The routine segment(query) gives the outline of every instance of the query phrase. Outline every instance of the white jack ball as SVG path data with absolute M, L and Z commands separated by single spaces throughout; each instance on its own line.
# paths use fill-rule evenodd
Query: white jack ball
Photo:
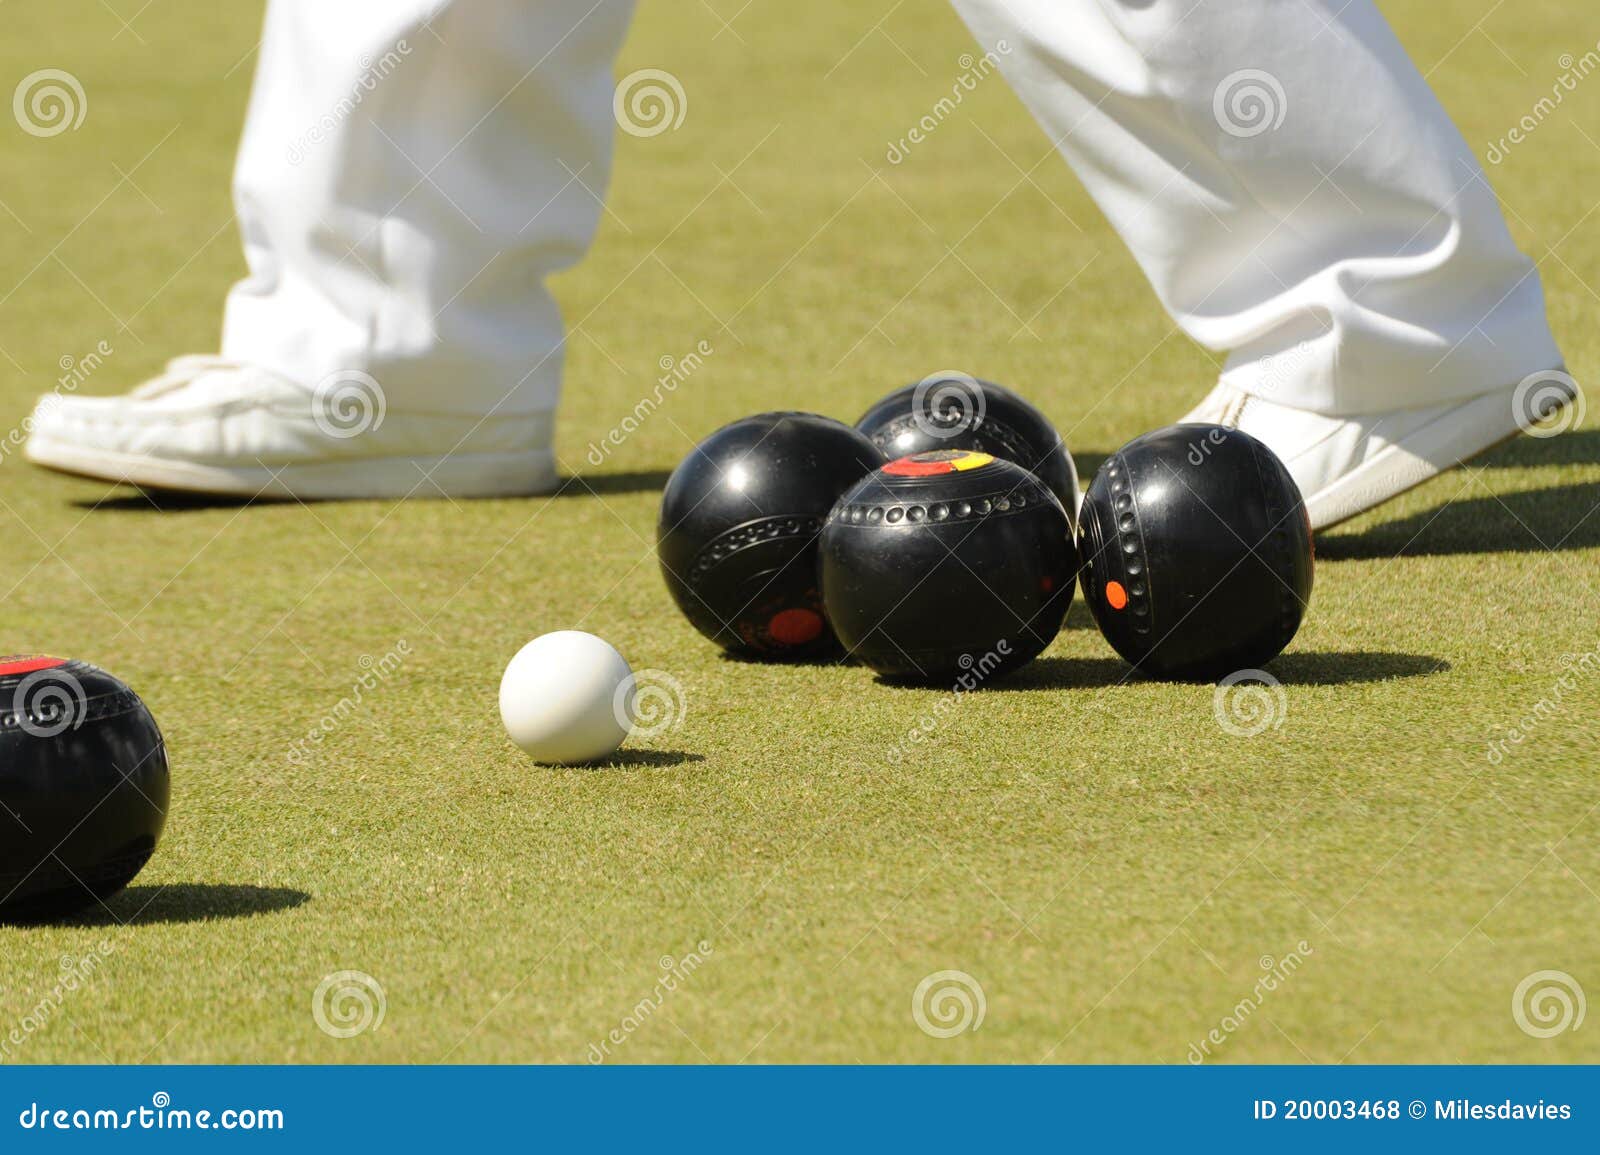
M 582 631 L 559 631 L 540 636 L 523 647 L 507 665 L 500 685 L 499 706 L 503 723 L 514 744 L 538 761 L 548 763 L 581 763 L 606 757 L 619 747 L 630 731 L 632 669 L 619 652 L 604 640 Z

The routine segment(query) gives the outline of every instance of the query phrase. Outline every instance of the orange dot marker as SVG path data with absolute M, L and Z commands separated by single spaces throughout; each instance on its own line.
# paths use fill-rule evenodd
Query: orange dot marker
M 1128 599 L 1127 593 L 1123 586 L 1117 581 L 1109 581 L 1105 588 L 1105 597 L 1108 604 L 1114 609 L 1120 611 L 1127 605 Z

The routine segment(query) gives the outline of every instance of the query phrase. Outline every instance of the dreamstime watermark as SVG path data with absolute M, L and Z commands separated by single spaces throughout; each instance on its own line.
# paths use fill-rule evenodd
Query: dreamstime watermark
M 318 1028 L 331 1037 L 342 1039 L 354 1037 L 370 1030 L 375 1031 L 381 1027 L 387 1008 L 386 992 L 380 982 L 369 974 L 356 970 L 342 970 L 325 975 L 312 994 L 312 1016 Z
M 1600 41 L 1596 46 L 1575 59 L 1572 53 L 1562 53 L 1557 62 L 1562 71 L 1551 87 L 1550 95 L 1541 97 L 1503 136 L 1489 144 L 1484 158 L 1490 165 L 1497 166 L 1503 163 L 1513 149 L 1523 143 L 1561 107 L 1568 94 L 1575 92 L 1580 83 L 1600 69 Z
M 1496 725 L 1495 729 L 1504 731 L 1504 736 L 1491 737 L 1487 744 L 1485 759 L 1492 765 L 1500 765 L 1513 748 L 1522 745 L 1536 730 L 1565 713 L 1579 688 L 1589 679 L 1600 673 L 1600 650 L 1592 650 L 1581 654 L 1565 654 L 1559 659 L 1564 671 L 1533 707 L 1509 727 Z M 1585 693 L 1578 701 L 1580 708 L 1589 709 L 1591 697 Z
M 1300 940 L 1294 948 L 1279 958 L 1264 954 L 1257 962 L 1263 973 L 1256 981 L 1250 993 L 1238 1001 L 1198 1043 L 1191 1043 L 1187 1053 L 1187 1060 L 1192 1065 L 1199 1065 L 1212 1056 L 1212 1051 L 1227 1042 L 1265 1002 L 1267 997 L 1288 982 L 1314 952 L 1314 948 L 1305 940 Z
M 976 58 L 970 53 L 963 53 L 957 60 L 958 67 L 962 70 L 951 87 L 950 94 L 942 97 L 898 140 L 888 143 L 886 158 L 891 165 L 898 165 L 906 159 L 912 149 L 926 140 L 948 119 L 965 100 L 966 95 L 976 90 L 977 86 L 998 68 L 1000 58 L 1009 55 L 1011 51 L 1008 41 L 1001 39 L 996 41 L 994 49 L 985 51 L 981 57 Z
M 1214 449 L 1228 442 L 1231 433 L 1226 428 L 1219 426 L 1212 426 L 1202 435 L 1189 443 L 1187 457 L 1189 464 L 1196 467 L 1202 466 L 1209 458 Z
M 295 740 L 288 749 L 287 758 L 292 764 L 303 765 L 309 760 L 311 751 L 327 737 L 357 713 L 368 696 L 397 672 L 413 651 L 408 640 L 400 639 L 391 651 L 376 659 L 365 653 L 357 661 L 362 672 L 352 684 L 350 692 L 312 726 L 305 735 Z
M 645 669 L 631 673 L 617 688 L 613 697 L 613 712 L 618 724 L 628 729 L 631 737 L 637 740 L 648 740 L 678 729 L 682 724 L 687 712 L 687 698 L 681 682 L 671 674 L 659 669 Z
M 1000 639 L 994 649 L 975 659 L 971 654 L 962 654 L 958 659 L 958 664 L 963 671 L 946 694 L 941 695 L 916 723 L 907 729 L 903 739 L 905 747 L 897 743 L 889 748 L 884 757 L 892 764 L 899 764 L 906 756 L 908 747 L 918 746 L 929 740 L 947 716 L 961 705 L 966 694 L 976 689 L 999 668 L 1010 655 L 1012 649 L 1008 639 Z
M 13 112 L 16 122 L 23 131 L 35 137 L 48 138 L 79 128 L 87 116 L 88 102 L 86 93 L 80 81 L 72 74 L 60 69 L 48 68 L 35 71 L 22 79 L 14 90 Z
M 1213 93 L 1213 112 L 1217 124 L 1226 134 L 1243 139 L 1253 138 L 1275 130 L 1284 124 L 1288 110 L 1287 94 L 1278 78 L 1267 71 L 1256 69 L 1244 69 L 1234 72 L 1223 78 Z
M 1586 1012 L 1586 998 L 1582 987 L 1572 975 L 1558 970 L 1541 970 L 1530 973 L 1519 982 L 1512 995 L 1511 1008 L 1513 1021 L 1524 1033 L 1535 1038 L 1546 1039 L 1581 1028 Z
M 1275 395 L 1283 386 L 1297 381 L 1305 363 L 1311 359 L 1315 350 L 1311 341 L 1301 341 L 1287 350 L 1262 357 L 1258 366 L 1255 383 L 1251 390 L 1253 394 L 1268 397 Z
M 1213 693 L 1213 712 L 1216 722 L 1223 731 L 1235 737 L 1252 738 L 1272 729 L 1280 728 L 1287 714 L 1287 693 L 1278 679 L 1264 670 L 1244 669 L 1233 673 L 1220 680 Z
M 620 1020 L 598 1043 L 590 1043 L 586 1053 L 587 1061 L 592 1065 L 601 1064 L 611 1057 L 613 1047 L 621 1047 L 664 1006 L 669 996 L 677 992 L 714 953 L 710 942 L 701 939 L 695 947 L 680 958 L 664 954 L 658 961 L 659 974 L 650 993 L 639 999 Z
M 1248 404 L 1248 396 L 1273 397 L 1283 386 L 1299 379 L 1302 367 L 1311 359 L 1315 349 L 1310 342 L 1303 341 L 1280 353 L 1267 355 L 1259 360 L 1250 393 L 1241 398 L 1240 404 Z M 1228 441 L 1228 429 L 1213 425 L 1201 436 L 1189 443 L 1187 458 L 1190 464 L 1197 467 L 1203 465 L 1215 448 Z
M 969 973 L 958 970 L 941 970 L 925 976 L 914 989 L 911 998 L 911 1014 L 916 1026 L 932 1038 L 948 1039 L 969 1031 L 976 1032 L 985 1020 L 987 1006 L 985 994 L 979 981 Z
M 1537 438 L 1550 438 L 1566 432 L 1582 423 L 1586 412 L 1585 395 L 1572 375 L 1559 370 L 1548 370 L 1526 376 L 1514 390 L 1512 400 L 1513 417 L 1520 431 Z
M 699 370 L 715 350 L 708 340 L 701 339 L 689 353 L 676 357 L 665 355 L 660 358 L 658 365 L 662 371 L 651 394 L 640 399 L 631 412 L 597 442 L 590 442 L 586 457 L 591 466 L 598 467 L 603 464 L 614 448 L 618 448 L 660 408 L 667 396 L 676 392 L 677 388 Z
M 103 939 L 82 956 L 63 955 L 59 962 L 59 974 L 52 986 L 17 1020 L 0 1040 L 0 1063 L 14 1058 L 17 1050 L 36 1034 L 46 1028 L 51 1020 L 60 1012 L 68 999 L 87 984 L 117 947 L 109 939 Z
M 361 370 L 345 369 L 327 375 L 315 386 L 311 398 L 311 414 L 316 425 L 324 434 L 337 439 L 349 439 L 379 429 L 386 415 L 386 396 L 381 386 L 375 378 Z
M 13 452 L 24 445 L 34 430 L 38 416 L 47 416 L 54 407 L 60 404 L 64 396 L 75 392 L 116 351 L 109 342 L 102 339 L 89 352 L 77 357 L 67 354 L 58 359 L 58 367 L 61 371 L 54 388 L 40 400 L 35 409 L 0 441 L 0 464 L 8 459 Z
M 353 88 L 329 110 L 290 143 L 286 151 L 286 158 L 291 166 L 299 165 L 310 150 L 332 136 L 363 102 L 367 94 L 373 92 L 380 83 L 394 72 L 411 52 L 408 42 L 402 38 L 375 60 L 367 53 L 358 60 L 361 72 Z
M 110 1131 L 269 1130 L 282 1131 L 285 1126 L 284 1111 L 276 1108 L 252 1108 L 193 1109 L 173 1107 L 171 1094 L 158 1090 L 151 1097 L 150 1104 L 122 1110 L 99 1107 L 58 1107 L 33 1101 L 18 1114 L 18 1124 L 23 1130 L 88 1131 Z
M 648 138 L 676 129 L 683 124 L 687 111 L 687 95 L 681 82 L 671 73 L 661 69 L 647 68 L 630 73 L 617 84 L 613 97 L 613 112 L 617 125 L 629 135 Z

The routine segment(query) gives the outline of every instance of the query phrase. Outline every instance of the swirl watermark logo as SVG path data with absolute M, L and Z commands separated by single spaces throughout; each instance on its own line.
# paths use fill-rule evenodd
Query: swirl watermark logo
M 1582 987 L 1572 975 L 1558 970 L 1540 970 L 1529 974 L 1520 981 L 1513 992 L 1511 1006 L 1513 1020 L 1524 1033 L 1534 1038 L 1549 1039 L 1568 1031 L 1577 1031 L 1581 1026 L 1586 1013 L 1586 999 Z
M 355 970 L 344 970 L 328 974 L 319 983 L 312 997 L 312 1016 L 320 1030 L 334 1038 L 350 1038 L 381 1027 L 386 1011 L 386 996 L 381 983 L 371 975 Z
M 1257 69 L 1245 69 L 1233 72 L 1224 78 L 1213 92 L 1213 112 L 1218 126 L 1229 135 L 1243 139 L 1253 138 L 1275 130 L 1283 125 L 1288 109 L 1287 95 L 1281 82 L 1271 73 Z
M 943 370 L 922 379 L 914 388 L 912 400 L 913 424 L 926 435 L 941 440 L 950 439 L 981 425 L 985 418 L 987 401 L 985 391 L 974 377 L 958 371 Z
M 386 414 L 386 395 L 377 380 L 367 373 L 357 370 L 340 370 L 323 378 L 314 389 L 311 402 L 312 416 L 318 428 L 328 436 L 339 439 L 349 439 L 380 428 Z
M 60 69 L 49 68 L 36 71 L 23 78 L 14 90 L 13 111 L 16 122 L 29 135 L 44 138 L 53 137 L 80 127 L 87 115 L 88 100 L 81 82 L 72 74 Z
M 970 974 L 957 970 L 941 970 L 925 976 L 914 989 L 911 1000 L 911 1016 L 920 1030 L 934 1038 L 946 1039 L 981 1028 L 986 1012 L 986 998 L 980 983 Z
M 12 710 L 21 729 L 32 737 L 49 739 L 82 726 L 87 713 L 87 697 L 82 683 L 70 672 L 57 668 L 47 668 L 30 673 L 13 689 Z
M 613 713 L 619 725 L 628 728 L 631 736 L 637 739 L 650 739 L 675 730 L 681 726 L 687 710 L 687 699 L 682 683 L 672 675 L 660 669 L 644 669 L 630 674 L 617 688 L 613 697 Z
M 613 109 L 616 122 L 624 132 L 637 137 L 653 137 L 680 127 L 686 117 L 687 107 L 686 92 L 677 77 L 664 70 L 651 68 L 636 71 L 623 78 L 614 90 Z
M 1229 675 L 1218 683 L 1213 696 L 1213 714 L 1220 728 L 1232 736 L 1249 738 L 1280 727 L 1287 713 L 1287 695 L 1280 681 L 1270 673 L 1257 669 L 1244 669 Z
M 1520 382 L 1513 393 L 1512 406 L 1514 420 L 1521 431 L 1536 438 L 1550 438 L 1566 432 L 1582 423 L 1586 408 L 1584 395 L 1573 376 L 1559 370 L 1549 370 L 1529 375 Z

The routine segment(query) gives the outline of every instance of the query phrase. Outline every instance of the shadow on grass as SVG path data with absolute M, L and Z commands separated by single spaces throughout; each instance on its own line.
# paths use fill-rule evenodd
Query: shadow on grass
M 602 496 L 657 491 L 663 489 L 671 473 L 665 470 L 648 470 L 598 474 L 583 474 L 564 477 L 554 496 L 568 497 Z
M 704 756 L 697 753 L 669 750 L 639 749 L 622 749 L 607 757 L 593 762 L 573 765 L 565 768 L 574 770 L 589 771 L 665 768 L 704 762 Z
M 1140 676 L 1125 662 L 1118 657 L 1096 657 L 1092 658 L 1045 656 L 1037 659 L 1008 676 L 983 687 L 981 692 L 996 692 L 1044 689 L 1091 689 L 1111 686 L 1123 681 L 1138 681 Z
M 1326 535 L 1316 539 L 1318 561 L 1373 560 L 1395 557 L 1458 555 L 1497 552 L 1534 552 L 1600 547 L 1600 483 L 1558 486 L 1534 491 L 1474 497 L 1371 527 L 1359 533 Z
M 1370 651 L 1300 651 L 1283 655 L 1267 664 L 1267 670 L 1286 685 L 1336 685 L 1379 682 L 1405 678 L 1426 677 L 1452 669 L 1449 661 L 1427 655 Z
M 1473 462 L 1473 468 L 1532 468 L 1563 465 L 1600 463 L 1600 430 L 1582 430 L 1544 438 L 1528 436 L 1518 437 Z
M 1424 677 L 1450 669 L 1448 661 L 1426 655 L 1367 651 L 1300 651 L 1281 656 L 1267 664 L 1267 671 L 1285 685 L 1334 685 L 1381 682 L 1401 678 Z M 1118 657 L 1070 657 L 1048 656 L 1039 658 L 1014 673 L 980 688 L 979 693 L 998 693 L 1010 691 L 1075 689 L 1088 690 L 1149 681 Z
M 250 505 L 281 505 L 294 503 L 292 498 L 260 496 L 256 498 L 236 497 L 118 487 L 108 496 L 93 500 L 75 498 L 71 503 L 74 507 L 89 512 L 137 513 L 168 512 L 174 513 L 240 509 Z
M 736 651 L 723 650 L 719 656 L 722 661 L 738 666 L 812 667 L 851 666 L 858 664 L 855 658 L 845 655 L 842 647 L 836 644 L 816 653 L 779 657 Z
M 293 888 L 191 883 L 131 886 L 91 908 L 62 921 L 63 925 L 90 926 L 173 924 L 244 918 L 292 909 L 310 901 L 311 894 Z
M 93 500 L 81 498 L 72 500 L 73 507 L 88 511 L 125 512 L 185 512 L 238 509 L 254 505 L 313 504 L 325 499 L 262 495 L 255 497 L 212 495 L 118 486 L 110 495 Z M 543 497 L 574 497 L 603 496 L 658 491 L 663 488 L 670 474 L 662 469 L 563 477 L 556 491 L 543 495 L 532 495 L 525 500 L 537 500 Z M 414 496 L 421 500 L 444 498 L 418 474 L 419 487 Z

